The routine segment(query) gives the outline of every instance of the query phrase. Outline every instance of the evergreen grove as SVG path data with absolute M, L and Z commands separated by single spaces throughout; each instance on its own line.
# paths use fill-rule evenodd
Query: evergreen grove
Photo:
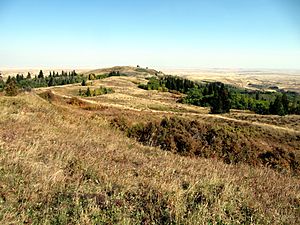
M 15 83 L 18 89 L 25 90 L 25 91 L 29 90 L 33 88 L 46 87 L 62 85 L 77 83 L 82 82 L 83 78 L 84 80 L 86 78 L 81 75 L 78 75 L 74 70 L 70 72 L 68 72 L 62 71 L 59 75 L 59 73 L 54 71 L 52 72 L 47 76 L 46 77 L 41 69 L 39 73 L 39 74 L 33 77 L 29 72 L 26 77 L 22 74 L 17 74 L 16 77 L 11 77 L 9 76 L 5 83 L 2 79 L 2 81 L 0 81 L 0 89 L 5 90 L 6 87 L 10 85 L 11 82 Z
M 300 94 L 293 92 L 272 92 L 254 91 L 235 87 L 218 82 L 206 83 L 200 83 L 174 76 L 164 76 L 159 78 L 151 77 L 146 85 L 142 84 L 139 85 L 140 88 L 148 90 L 154 90 L 176 92 L 184 93 L 186 95 L 180 100 L 182 103 L 211 108 L 211 113 L 217 114 L 230 112 L 230 109 L 251 110 L 258 114 L 273 114 L 275 115 L 300 114 Z
M 41 69 L 38 74 L 33 77 L 29 72 L 26 77 L 22 74 L 18 74 L 14 77 L 9 76 L 6 82 L 0 77 L 0 91 L 5 91 L 7 96 L 12 96 L 17 95 L 20 90 L 25 91 L 29 91 L 33 88 L 57 86 L 65 85 L 69 84 L 80 83 L 84 86 L 86 85 L 86 80 L 102 79 L 113 76 L 119 76 L 123 75 L 118 72 L 120 71 L 113 71 L 107 74 L 96 75 L 94 74 L 90 74 L 86 77 L 80 74 L 77 74 L 75 70 L 68 72 L 63 71 L 59 74 L 58 72 L 54 71 L 50 72 L 46 77 Z

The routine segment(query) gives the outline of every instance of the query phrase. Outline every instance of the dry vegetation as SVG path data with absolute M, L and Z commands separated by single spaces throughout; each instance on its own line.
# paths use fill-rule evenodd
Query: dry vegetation
M 134 119 L 121 117 L 122 118 L 115 118 L 112 122 L 113 125 L 126 132 L 128 137 L 131 137 L 148 146 L 157 146 L 164 150 L 173 152 L 185 156 L 192 156 L 206 158 L 218 158 L 229 164 L 245 163 L 253 166 L 264 165 L 282 172 L 300 175 L 300 166 L 299 143 L 300 135 L 288 132 L 276 132 L 268 128 L 264 128 L 250 127 L 247 125 L 236 122 L 204 122 L 201 120 L 191 120 L 187 118 L 180 118 L 176 117 L 164 118 L 159 121 L 144 122 L 136 123 L 138 119 Z
M 179 95 L 138 89 L 136 83 L 145 82 L 144 78 L 128 77 L 113 77 L 102 80 L 92 81 L 91 87 L 105 86 L 113 89 L 115 93 L 88 98 L 81 98 L 77 96 L 79 85 L 71 85 L 62 87 L 44 88 L 14 97 L 0 97 L 0 223 L 5 224 L 202 224 L 300 224 L 300 187 L 299 176 L 288 169 L 289 165 L 282 165 L 286 170 L 275 170 L 257 161 L 257 165 L 250 163 L 225 164 L 222 157 L 197 157 L 187 154 L 174 154 L 174 151 L 164 151 L 156 145 L 144 146 L 134 138 L 128 138 L 124 132 L 111 125 L 112 121 L 123 119 L 131 126 L 138 124 L 158 123 L 164 118 L 176 118 L 186 124 L 192 120 L 197 121 L 204 130 L 212 126 L 227 133 L 230 137 L 247 141 L 258 146 L 259 151 L 274 149 L 279 146 L 288 153 L 293 152 L 295 158 L 299 158 L 299 124 L 300 116 L 287 116 L 280 119 L 237 112 L 232 115 L 217 116 L 209 115 L 207 109 L 176 103 Z

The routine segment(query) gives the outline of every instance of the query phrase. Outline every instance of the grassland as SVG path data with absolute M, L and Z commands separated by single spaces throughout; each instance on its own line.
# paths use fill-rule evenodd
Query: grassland
M 0 97 L 0 224 L 190 224 L 300 224 L 300 178 L 296 171 L 292 170 L 288 160 L 279 157 L 276 165 L 281 165 L 281 169 L 275 168 L 250 158 L 247 162 L 227 163 L 220 157 L 200 157 L 193 155 L 178 154 L 173 151 L 165 151 L 158 146 L 140 142 L 136 139 L 128 137 L 125 131 L 113 125 L 113 121 L 125 121 L 127 126 L 134 126 L 140 124 L 157 123 L 165 118 L 178 118 L 183 121 L 196 121 L 201 124 L 222 130 L 228 135 L 239 134 L 234 138 L 256 143 L 256 150 L 251 148 L 251 154 L 255 155 L 264 151 L 272 152 L 278 147 L 285 150 L 286 154 L 293 153 L 296 163 L 299 158 L 300 138 L 299 126 L 300 116 L 262 116 L 240 111 L 218 116 L 208 114 L 209 109 L 176 103 L 180 95 L 164 92 L 148 91 L 137 88 L 137 84 L 147 82 L 142 76 L 112 77 L 101 80 L 94 80 L 88 87 L 93 89 L 101 86 L 113 89 L 114 93 L 92 97 L 78 97 L 78 90 L 85 88 L 77 84 L 60 87 L 42 88 L 14 97 Z

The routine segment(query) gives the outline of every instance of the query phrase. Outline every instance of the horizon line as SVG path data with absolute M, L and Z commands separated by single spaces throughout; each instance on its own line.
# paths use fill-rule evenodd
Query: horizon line
M 162 70 L 183 70 L 181 69 L 188 70 L 263 70 L 261 71 L 268 70 L 290 71 L 300 71 L 300 68 L 279 68 L 273 67 L 275 68 L 269 67 L 203 67 L 199 66 L 199 67 L 171 66 L 159 66 L 155 67 L 149 66 L 144 66 L 140 65 L 141 68 L 145 68 L 148 67 L 149 69 Z M 35 67 L 0 67 L 0 72 L 4 72 L 16 70 L 93 70 L 109 68 L 118 67 L 136 67 L 138 66 L 126 65 L 119 65 L 111 66 L 107 65 L 109 66 L 101 66 L 89 67 L 91 66 L 83 67 L 72 67 L 68 66 L 64 67 L 54 67 L 56 66 L 51 67 L 45 66 Z

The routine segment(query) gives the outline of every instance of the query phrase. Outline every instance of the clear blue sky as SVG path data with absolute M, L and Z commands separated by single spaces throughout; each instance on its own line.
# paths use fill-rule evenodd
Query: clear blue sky
M 48 67 L 63 68 L 93 68 L 116 65 L 138 65 L 160 68 L 283 68 L 300 69 L 300 1 L 295 0 L 126 0 L 17 0 L 0 0 L 0 68 L 44 68 Z

